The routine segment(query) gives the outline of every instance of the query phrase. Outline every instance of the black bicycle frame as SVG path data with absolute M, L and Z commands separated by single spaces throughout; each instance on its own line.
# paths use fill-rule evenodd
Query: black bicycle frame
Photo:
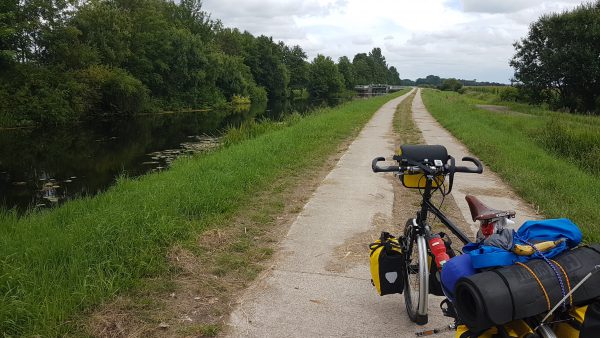
M 471 242 L 466 234 L 463 232 L 449 219 L 434 205 L 430 201 L 431 196 L 432 184 L 434 177 L 433 175 L 426 175 L 426 185 L 425 190 L 423 194 L 423 198 L 420 211 L 417 215 L 417 224 L 419 228 L 418 232 L 425 232 L 425 226 L 428 213 L 432 213 L 455 235 L 465 244 Z

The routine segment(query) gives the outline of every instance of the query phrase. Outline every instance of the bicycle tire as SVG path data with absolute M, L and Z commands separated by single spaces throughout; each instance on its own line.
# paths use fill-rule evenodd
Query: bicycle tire
M 423 325 L 428 322 L 427 305 L 428 286 L 427 263 L 427 259 L 423 260 L 423 255 L 419 255 L 419 248 L 418 241 L 422 240 L 413 230 L 414 219 L 409 219 L 405 225 L 404 236 L 405 263 L 402 273 L 402 277 L 404 280 L 404 289 L 403 291 L 407 313 L 410 319 L 418 325 Z M 422 245 L 425 251 L 427 247 Z

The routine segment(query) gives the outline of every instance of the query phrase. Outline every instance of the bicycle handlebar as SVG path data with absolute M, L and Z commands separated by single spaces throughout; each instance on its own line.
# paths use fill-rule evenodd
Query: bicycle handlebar
M 470 162 L 476 165 L 475 169 L 463 166 L 456 166 L 455 168 L 455 172 L 470 173 L 474 173 L 481 174 L 483 171 L 483 166 L 481 162 L 477 159 L 472 157 L 463 157 L 461 161 Z
M 434 174 L 436 167 L 431 167 L 431 169 L 427 169 L 428 167 L 424 165 L 405 167 L 398 166 L 396 165 L 381 167 L 376 163 L 380 162 L 385 161 L 385 157 L 378 157 L 372 160 L 372 169 L 374 173 L 381 172 L 397 172 L 409 170 L 413 172 L 418 171 L 425 172 L 426 170 L 428 174 Z M 470 162 L 476 165 L 476 168 L 471 168 L 464 166 L 458 166 L 454 167 L 454 172 L 469 173 L 474 173 L 481 174 L 483 171 L 483 166 L 481 162 L 477 159 L 472 157 L 463 157 L 462 161 L 466 162 Z M 443 167 L 437 167 L 442 170 L 446 173 L 451 172 L 452 168 L 450 168 L 448 164 Z
M 401 171 L 399 166 L 394 166 L 378 167 L 377 162 L 385 161 L 385 157 L 378 157 L 372 160 L 372 168 L 373 172 L 377 173 L 378 172 L 397 172 Z

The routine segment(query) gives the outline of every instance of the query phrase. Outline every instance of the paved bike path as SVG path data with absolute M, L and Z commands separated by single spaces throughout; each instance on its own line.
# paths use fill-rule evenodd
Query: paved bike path
M 378 110 L 310 199 L 291 227 L 281 246 L 273 266 L 239 301 L 231 316 L 227 333 L 231 337 L 380 337 L 384 336 L 415 337 L 415 332 L 424 329 L 410 322 L 405 312 L 402 295 L 379 297 L 370 282 L 368 262 L 364 261 L 343 272 L 336 272 L 327 268 L 336 247 L 356 235 L 367 232 L 376 232 L 372 224 L 376 217 L 391 218 L 394 196 L 392 184 L 385 174 L 373 174 L 370 165 L 373 157 L 394 154 L 394 140 L 392 121 L 396 106 L 409 95 L 406 94 L 387 103 Z M 439 310 L 430 316 L 430 328 L 446 325 L 451 321 L 440 316 Z M 431 297 L 430 308 L 434 310 L 438 307 L 440 299 Z M 366 251 L 368 243 L 363 243 Z
M 541 218 L 531 206 L 516 195 L 510 186 L 503 182 L 501 178 L 484 164 L 484 171 L 482 175 L 472 174 L 456 174 L 452 194 L 456 201 L 464 218 L 469 224 L 474 234 L 477 230 L 479 225 L 472 221 L 470 212 L 464 197 L 468 194 L 475 195 L 486 204 L 492 208 L 516 211 L 515 227 L 520 226 L 524 221 Z M 439 124 L 427 110 L 422 101 L 420 88 L 414 100 L 412 108 L 414 121 L 421 131 L 427 144 L 442 144 L 448 149 L 449 154 L 456 158 L 457 165 L 461 165 L 460 159 L 465 156 L 476 157 L 457 139 Z M 466 165 L 473 166 L 468 161 Z

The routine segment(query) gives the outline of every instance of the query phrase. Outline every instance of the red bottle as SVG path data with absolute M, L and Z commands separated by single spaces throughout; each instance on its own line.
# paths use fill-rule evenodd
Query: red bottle
M 446 247 L 444 242 L 439 234 L 433 234 L 429 240 L 429 247 L 433 255 L 434 255 L 436 264 L 438 268 L 441 268 L 450 258 L 446 251 Z

